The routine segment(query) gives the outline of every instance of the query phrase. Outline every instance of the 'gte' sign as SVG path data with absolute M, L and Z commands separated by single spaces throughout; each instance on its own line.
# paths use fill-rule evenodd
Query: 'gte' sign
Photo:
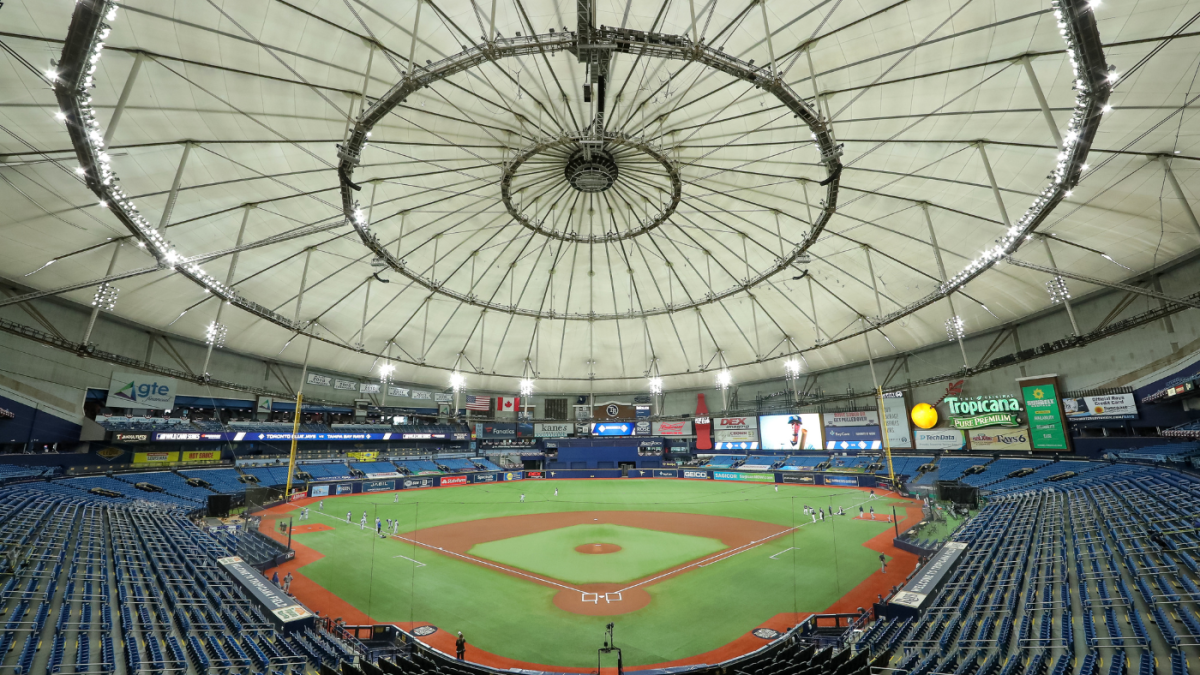
M 723 417 L 721 418 L 714 418 L 714 426 L 717 431 L 740 430 L 746 430 L 757 429 L 757 417 Z

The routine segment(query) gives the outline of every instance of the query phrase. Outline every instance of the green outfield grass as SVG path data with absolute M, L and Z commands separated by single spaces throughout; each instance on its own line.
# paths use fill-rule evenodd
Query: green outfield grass
M 295 536 L 298 541 L 326 556 L 302 568 L 303 574 L 377 620 L 392 622 L 427 621 L 447 631 L 463 631 L 471 645 L 505 657 L 552 666 L 594 667 L 605 624 L 613 620 L 627 666 L 660 663 L 703 653 L 729 643 L 779 613 L 822 611 L 879 568 L 878 554 L 862 544 L 891 526 L 885 522 L 831 516 L 814 526 L 802 507 L 843 507 L 851 515 L 868 496 L 862 491 L 808 486 L 751 484 L 675 479 L 621 480 L 536 480 L 417 491 L 383 493 L 326 498 L 323 515 L 313 506 L 310 522 L 330 525 L 334 529 Z M 357 521 L 365 509 L 372 524 L 375 517 L 399 519 L 401 533 L 481 518 L 576 511 L 648 511 L 692 513 L 750 519 L 798 529 L 749 550 L 649 586 L 652 602 L 641 610 L 615 616 L 585 616 L 560 610 L 553 603 L 556 589 L 481 566 L 473 562 L 360 530 Z M 551 576 L 571 575 L 573 546 L 596 539 L 595 533 L 530 540 L 522 560 L 508 559 L 507 564 L 528 569 L 543 555 Z M 615 575 L 634 579 L 649 570 L 677 564 L 648 554 Z M 634 549 L 681 536 L 626 527 L 651 542 L 628 540 Z M 680 555 L 690 560 L 708 550 L 689 540 Z M 890 510 L 888 499 L 875 500 L 876 511 Z M 520 536 L 498 543 L 502 555 Z M 579 557 L 615 560 L 619 553 Z M 338 519 L 353 511 L 354 524 Z

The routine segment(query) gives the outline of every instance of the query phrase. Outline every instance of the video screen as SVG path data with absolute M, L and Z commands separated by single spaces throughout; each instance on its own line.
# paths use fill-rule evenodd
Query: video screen
M 806 413 L 804 414 L 789 414 L 762 416 L 759 419 L 759 432 L 762 450 L 824 450 L 824 445 L 820 414 L 816 413 Z

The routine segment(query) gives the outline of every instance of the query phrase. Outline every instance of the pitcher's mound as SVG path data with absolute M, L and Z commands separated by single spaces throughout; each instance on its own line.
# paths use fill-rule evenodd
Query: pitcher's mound
M 574 551 L 587 554 L 599 554 L 614 553 L 623 549 L 619 545 L 608 543 L 594 543 L 590 544 L 583 544 L 576 547 Z

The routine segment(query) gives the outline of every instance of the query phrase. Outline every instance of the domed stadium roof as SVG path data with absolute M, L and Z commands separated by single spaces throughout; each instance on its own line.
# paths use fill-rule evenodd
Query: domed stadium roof
M 632 390 L 658 374 L 671 387 L 708 386 L 723 367 L 739 382 L 778 376 L 789 359 L 815 370 L 913 349 L 1021 318 L 1052 305 L 1054 266 L 1075 296 L 1099 287 L 1085 279 L 1120 281 L 1193 250 L 1200 238 L 1172 182 L 1190 195 L 1197 187 L 1186 106 L 1194 99 L 1198 52 L 1187 4 L 1103 2 L 1081 10 L 1039 1 L 775 0 L 681 0 L 581 2 L 542 0 L 305 0 L 128 2 L 104 18 L 102 56 L 89 66 L 93 45 L 75 2 L 11 0 L 3 8 L 0 120 L 0 274 L 11 280 L 91 305 L 101 279 L 116 276 L 101 299 L 127 320 L 203 340 L 218 317 L 226 349 L 300 362 L 311 334 L 311 365 L 365 376 L 389 358 L 398 379 L 444 386 L 454 369 L 467 375 L 473 388 L 513 389 L 513 378 L 536 378 L 541 390 Z M 95 87 L 76 97 L 70 86 L 91 77 Z M 91 143 L 98 162 L 81 167 Z

